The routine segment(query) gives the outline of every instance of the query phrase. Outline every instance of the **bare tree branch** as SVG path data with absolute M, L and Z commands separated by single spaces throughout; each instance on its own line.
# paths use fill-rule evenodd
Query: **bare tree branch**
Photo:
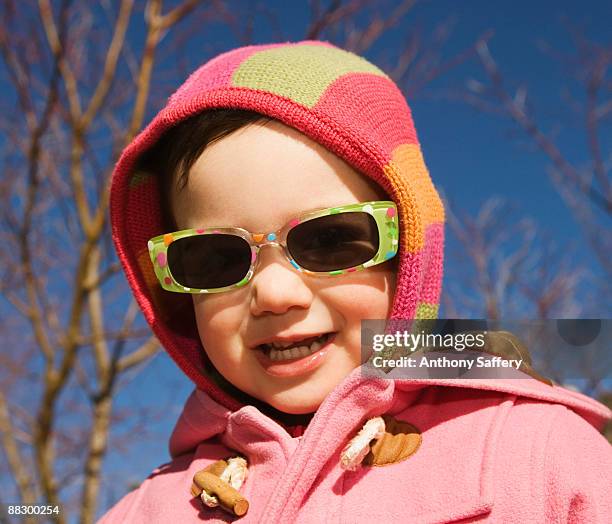
M 23 457 L 14 437 L 15 431 L 12 425 L 6 400 L 2 391 L 0 389 L 0 433 L 2 445 L 10 467 L 14 477 L 22 503 L 27 504 L 34 504 L 36 501 L 35 489 L 30 480 L 31 476 L 24 466 L 25 463 Z M 33 517 L 26 522 L 34 522 Z
M 315 5 L 316 9 L 312 10 L 313 18 L 305 33 L 305 38 L 310 40 L 319 38 L 326 28 L 337 26 L 341 20 L 346 19 L 358 12 L 363 6 L 367 4 L 367 0 L 352 0 L 343 5 L 341 0 L 332 0 L 327 7 L 324 12 L 321 13 L 318 8 L 318 1 Z
M 519 91 L 514 97 L 510 96 L 505 86 L 500 72 L 489 50 L 486 42 L 479 42 L 477 49 L 479 58 L 491 82 L 493 95 L 500 101 L 507 112 L 523 129 L 549 158 L 557 170 L 568 180 L 576 184 L 593 202 L 608 214 L 612 214 L 612 195 L 603 193 L 591 184 L 587 183 L 576 168 L 568 161 L 554 143 L 538 126 L 525 110 L 524 103 L 520 102 L 526 96 Z M 605 190 L 609 193 L 609 182 L 604 185 Z
M 447 223 L 460 244 L 460 250 L 452 254 L 457 262 L 451 270 L 454 277 L 461 275 L 463 288 L 459 289 L 455 286 L 448 290 L 445 306 L 463 317 L 496 319 L 507 318 L 523 318 L 530 310 L 535 318 L 555 318 L 555 315 L 567 316 L 578 315 L 580 311 L 576 304 L 576 293 L 584 272 L 579 268 L 573 269 L 550 248 L 550 243 L 541 238 L 536 241 L 537 231 L 534 223 L 526 218 L 516 220 L 512 208 L 506 203 L 498 199 L 488 199 L 474 217 L 464 212 L 460 216 L 450 202 L 445 203 Z
M 160 347 L 159 342 L 156 337 L 150 337 L 141 347 L 120 359 L 117 365 L 118 370 L 123 372 L 143 362 L 156 353 Z
M 80 127 L 86 130 L 101 107 L 109 91 L 116 70 L 117 62 L 125 38 L 125 34 L 129 23 L 131 11 L 133 6 L 133 0 L 122 0 L 120 9 L 111 43 L 108 49 L 102 75 L 95 92 L 80 122 Z

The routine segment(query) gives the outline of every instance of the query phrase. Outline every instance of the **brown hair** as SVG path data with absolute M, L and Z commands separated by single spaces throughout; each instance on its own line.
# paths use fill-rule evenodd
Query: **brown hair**
M 243 127 L 256 122 L 266 122 L 272 120 L 272 118 L 253 111 L 236 109 L 213 109 L 193 116 L 181 122 L 167 131 L 151 149 L 144 154 L 140 161 L 140 168 L 153 173 L 160 178 L 161 200 L 161 210 L 163 223 L 172 231 L 178 229 L 171 206 L 170 196 L 173 186 L 180 191 L 187 185 L 190 169 L 208 145 L 225 137 Z

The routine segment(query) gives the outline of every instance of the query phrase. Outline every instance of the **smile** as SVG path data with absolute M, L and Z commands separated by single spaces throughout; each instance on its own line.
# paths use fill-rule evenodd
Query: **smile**
M 313 371 L 322 365 L 333 345 L 337 332 L 333 332 L 288 343 L 280 343 L 280 342 L 261 344 L 254 349 L 255 357 L 266 373 L 272 376 L 286 378 L 299 376 Z
M 320 349 L 329 339 L 333 333 L 327 333 L 317 337 L 313 337 L 305 340 L 287 344 L 281 344 L 277 343 L 265 344 L 260 345 L 259 348 L 273 361 L 290 360 L 309 356 Z

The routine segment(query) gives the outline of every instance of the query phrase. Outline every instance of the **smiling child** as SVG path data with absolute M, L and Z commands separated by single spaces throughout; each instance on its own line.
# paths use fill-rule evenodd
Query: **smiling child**
M 206 522 L 320 523 L 326 522 L 602 522 L 612 511 L 608 490 L 612 460 L 611 448 L 598 431 L 611 412 L 594 400 L 530 376 L 512 380 L 395 379 L 362 374 L 361 320 L 368 319 L 425 319 L 437 317 L 443 266 L 444 208 L 426 168 L 408 106 L 399 89 L 383 71 L 362 58 L 324 42 L 308 41 L 244 47 L 219 55 L 196 70 L 170 98 L 167 105 L 123 152 L 114 173 L 110 199 L 113 237 L 128 280 L 146 318 L 167 352 L 195 386 L 170 440 L 171 462 L 162 466 L 103 517 L 101 523 Z

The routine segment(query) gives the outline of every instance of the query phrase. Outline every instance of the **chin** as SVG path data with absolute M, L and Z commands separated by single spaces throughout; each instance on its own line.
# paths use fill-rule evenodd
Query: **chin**
M 281 393 L 268 398 L 260 399 L 268 404 L 278 410 L 288 414 L 297 415 L 309 414 L 315 412 L 323 401 L 324 397 L 319 398 L 315 398 L 302 395 L 298 396 L 287 392 L 288 393 Z
M 278 410 L 288 414 L 299 415 L 314 413 L 319 407 L 331 392 L 348 374 L 341 373 L 336 376 L 330 376 L 329 370 L 318 370 L 318 374 L 314 376 L 303 377 L 300 383 L 282 386 L 278 384 L 266 391 L 260 391 L 258 398 Z

